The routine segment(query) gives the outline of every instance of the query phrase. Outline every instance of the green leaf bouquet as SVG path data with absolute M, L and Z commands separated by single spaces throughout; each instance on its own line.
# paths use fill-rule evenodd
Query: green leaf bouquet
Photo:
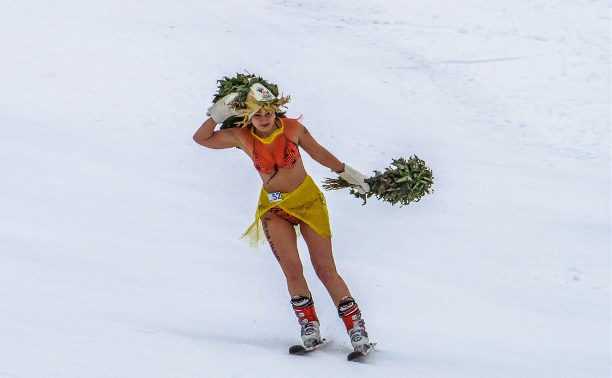
M 363 200 L 363 204 L 367 203 L 367 199 L 373 196 L 380 200 L 391 203 L 393 205 L 399 203 L 400 207 L 411 203 L 420 201 L 423 196 L 427 194 L 433 193 L 433 173 L 426 163 L 415 155 L 407 159 L 401 158 L 393 160 L 390 166 L 386 168 L 384 172 L 374 171 L 375 175 L 365 180 L 370 186 L 370 190 L 364 194 L 358 192 L 355 187 L 340 177 L 334 179 L 328 178 L 323 181 L 323 188 L 326 190 L 335 190 L 345 188 L 350 188 L 350 194 Z

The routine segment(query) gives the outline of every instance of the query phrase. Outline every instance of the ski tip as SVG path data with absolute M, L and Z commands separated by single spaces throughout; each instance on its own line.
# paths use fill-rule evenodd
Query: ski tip
M 326 344 L 328 344 L 327 343 L 326 339 L 322 339 L 321 342 L 315 345 L 310 347 L 306 347 L 302 345 L 298 344 L 294 345 L 289 348 L 289 353 L 295 355 L 304 354 L 304 353 L 312 351 Z
M 292 345 L 289 349 L 289 353 L 292 354 L 301 354 L 306 352 L 307 350 L 304 346 L 300 345 Z
M 365 356 L 365 355 L 367 355 L 362 352 L 358 351 L 354 351 L 350 353 L 349 353 L 347 357 L 347 361 L 356 361 Z
M 364 351 L 354 351 L 348 354 L 347 359 L 349 361 L 357 361 L 364 357 L 368 355 L 372 349 L 376 346 L 377 343 L 371 343 L 368 348 Z

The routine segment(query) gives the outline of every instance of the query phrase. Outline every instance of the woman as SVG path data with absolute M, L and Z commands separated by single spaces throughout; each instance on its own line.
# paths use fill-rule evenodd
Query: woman
M 337 272 L 332 253 L 331 233 L 325 198 L 305 169 L 300 154 L 300 148 L 307 152 L 314 160 L 336 172 L 359 190 L 368 191 L 370 186 L 363 180 L 367 177 L 343 163 L 318 143 L 309 132 L 298 120 L 286 118 L 279 108 L 288 102 L 288 98 L 279 97 L 275 86 L 263 80 L 256 82 L 254 75 L 245 102 L 237 101 L 238 93 L 230 93 L 219 100 L 207 110 L 210 116 L 195 133 L 194 141 L 203 146 L 214 149 L 238 147 L 250 157 L 263 182 L 255 221 L 244 236 L 256 242 L 265 236 L 285 275 L 293 309 L 301 326 L 301 337 L 306 348 L 314 347 L 321 343 L 319 322 L 309 288 L 303 273 L 303 267 L 298 253 L 296 225 L 306 242 L 312 263 L 318 277 L 326 288 L 338 309 L 338 313 L 345 325 L 355 351 L 366 351 L 370 344 L 361 313 L 346 284 Z M 223 128 L 215 131 L 217 124 L 227 125 L 228 119 L 243 127 Z

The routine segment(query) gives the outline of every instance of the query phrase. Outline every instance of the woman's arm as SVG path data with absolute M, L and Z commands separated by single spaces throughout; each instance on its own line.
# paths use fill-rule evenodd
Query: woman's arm
M 301 130 L 298 130 L 298 138 L 299 144 L 314 160 L 338 173 L 342 178 L 354 186 L 357 191 L 364 194 L 370 191 L 370 186 L 365 181 L 368 177 L 351 167 L 339 161 L 336 157 L 317 142 L 303 125 L 299 124 Z
M 217 124 L 212 118 L 208 118 L 195 133 L 193 137 L 195 142 L 203 146 L 214 149 L 222 149 L 240 146 L 240 141 L 238 137 L 237 130 L 233 128 L 214 131 Z
M 298 137 L 299 144 L 302 148 L 305 151 L 316 161 L 322 165 L 338 173 L 343 172 L 345 168 L 344 162 L 343 163 L 324 147 L 320 145 L 303 125 L 299 124 Z

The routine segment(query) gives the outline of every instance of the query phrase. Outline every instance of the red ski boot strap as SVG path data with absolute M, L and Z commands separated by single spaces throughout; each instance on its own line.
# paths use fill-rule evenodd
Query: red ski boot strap
M 362 323 L 360 324 L 364 329 L 365 327 L 361 318 L 361 311 L 356 303 L 353 298 L 348 297 L 348 298 L 343 299 L 338 308 L 338 314 L 342 320 L 348 332 L 349 331 L 354 328 L 356 323 Z
M 315 310 L 314 303 L 311 298 L 301 297 L 291 298 L 291 304 L 300 324 L 303 324 L 315 321 L 319 321 Z

